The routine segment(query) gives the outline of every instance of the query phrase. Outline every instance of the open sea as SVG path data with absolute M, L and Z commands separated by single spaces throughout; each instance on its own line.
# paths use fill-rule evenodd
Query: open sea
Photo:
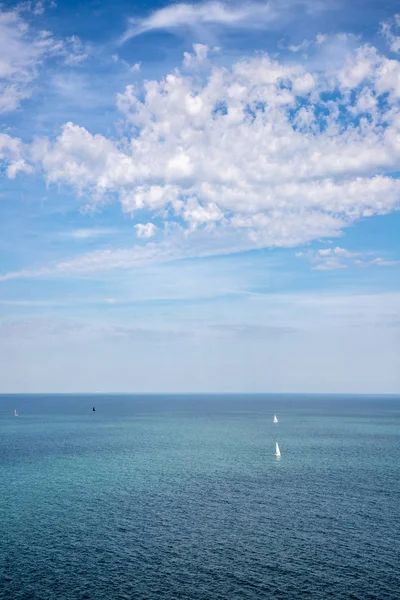
M 317 599 L 400 600 L 400 398 L 369 396 L 160 396 L 98 395 L 40 395 L 0 396 L 0 600 L 174 600 Z M 276 441 L 280 445 L 281 459 L 274 457 Z M 272 423 L 275 412 L 280 423 Z

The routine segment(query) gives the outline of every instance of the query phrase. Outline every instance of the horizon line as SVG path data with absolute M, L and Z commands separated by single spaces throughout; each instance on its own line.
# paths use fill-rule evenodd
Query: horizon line
M 78 395 L 87 396 L 155 396 L 243 396 L 245 395 L 250 396 L 344 396 L 361 396 L 365 397 L 382 396 L 389 396 L 400 397 L 400 392 L 374 392 L 370 393 L 360 392 L 111 392 L 106 392 L 0 392 L 0 397 L 5 396 L 49 396 L 53 395 L 60 396 L 74 396 Z

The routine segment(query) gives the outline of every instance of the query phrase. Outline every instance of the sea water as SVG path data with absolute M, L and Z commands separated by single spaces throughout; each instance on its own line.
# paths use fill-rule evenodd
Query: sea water
M 255 396 L 137 396 L 133 395 L 0 396 L 0 599 L 70 600 L 165 599 L 211 600 L 256 599 L 399 599 L 400 485 L 400 397 Z M 281 459 L 274 457 L 276 441 L 280 445 Z M 273 425 L 273 414 L 278 415 L 279 423 Z

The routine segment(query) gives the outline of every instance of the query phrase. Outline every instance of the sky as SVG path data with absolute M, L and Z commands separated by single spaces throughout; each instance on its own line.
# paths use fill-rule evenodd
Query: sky
M 94 0 L 32 0 L 0 4 L 0 392 L 243 393 L 400 393 L 400 14 L 397 2 L 327 0 L 213 1 L 183 3 Z

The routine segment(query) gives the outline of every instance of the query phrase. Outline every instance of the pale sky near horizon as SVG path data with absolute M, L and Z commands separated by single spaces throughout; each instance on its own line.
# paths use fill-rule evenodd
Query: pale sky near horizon
M 400 393 L 400 26 L 398 3 L 301 0 L 237 2 L 151 3 L 35 0 L 21 3 L 4 2 L 0 9 L 0 392 L 255 392 Z

